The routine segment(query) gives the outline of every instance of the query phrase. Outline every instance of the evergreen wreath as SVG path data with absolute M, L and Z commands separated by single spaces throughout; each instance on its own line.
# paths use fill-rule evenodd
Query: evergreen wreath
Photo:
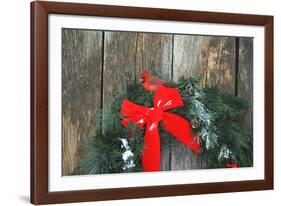
M 211 168 L 242 167 L 250 167 L 253 163 L 253 138 L 251 134 L 241 127 L 240 120 L 242 115 L 250 106 L 248 102 L 243 99 L 233 95 L 223 94 L 218 87 L 210 88 L 201 88 L 197 87 L 198 80 L 191 78 L 188 79 L 181 77 L 177 83 L 173 82 L 168 82 L 169 87 L 177 88 L 184 102 L 184 106 L 172 110 L 172 112 L 191 122 L 193 135 L 199 139 L 201 147 L 201 156 L 205 163 L 206 169 Z M 120 119 L 120 109 L 123 98 L 126 98 L 135 103 L 149 107 L 153 106 L 154 93 L 146 91 L 141 84 L 134 83 L 127 81 L 126 91 L 122 93 L 114 91 L 113 100 L 110 110 L 98 112 L 97 119 L 101 120 L 98 124 L 99 128 L 95 135 L 91 137 L 88 152 L 80 162 L 80 170 L 81 174 L 101 174 L 131 172 L 141 172 L 142 168 L 141 159 L 142 155 L 144 132 L 144 127 L 138 128 L 132 123 L 126 128 L 122 126 Z M 159 131 L 160 136 L 164 135 L 168 137 L 172 136 L 159 124 Z

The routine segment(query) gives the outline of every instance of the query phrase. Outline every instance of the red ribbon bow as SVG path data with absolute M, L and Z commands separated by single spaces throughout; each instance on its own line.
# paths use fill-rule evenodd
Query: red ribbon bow
M 189 147 L 194 151 L 198 153 L 200 152 L 200 145 L 198 139 L 193 139 L 192 131 L 190 127 L 190 123 L 186 120 L 179 116 L 169 112 L 164 112 L 167 110 L 178 107 L 183 106 L 184 104 L 180 95 L 177 89 L 164 87 L 163 85 L 160 85 L 155 93 L 154 102 L 154 108 L 147 108 L 143 106 L 135 104 L 128 100 L 127 99 L 123 100 L 120 113 L 122 118 L 123 118 L 122 123 L 125 127 L 130 123 L 134 123 L 136 126 L 141 127 L 146 124 L 144 144 L 142 155 L 142 163 L 143 171 L 147 172 L 150 171 L 160 171 L 160 141 L 158 127 L 160 121 L 162 121 L 164 128 L 179 140 L 183 143 Z

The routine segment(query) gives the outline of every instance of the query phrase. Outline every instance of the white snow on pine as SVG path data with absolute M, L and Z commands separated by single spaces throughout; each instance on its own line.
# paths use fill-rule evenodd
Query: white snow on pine
M 127 140 L 123 138 L 119 138 L 122 143 L 121 148 L 125 148 L 126 151 L 123 153 L 122 154 L 122 158 L 125 164 L 123 168 L 123 170 L 129 169 L 135 167 L 134 160 L 133 161 L 133 156 L 134 154 L 132 152 Z

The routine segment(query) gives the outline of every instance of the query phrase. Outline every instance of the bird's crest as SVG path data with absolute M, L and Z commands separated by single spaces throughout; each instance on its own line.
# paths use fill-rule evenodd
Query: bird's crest
M 145 79 L 146 78 L 151 74 L 145 69 L 142 74 L 141 78 Z

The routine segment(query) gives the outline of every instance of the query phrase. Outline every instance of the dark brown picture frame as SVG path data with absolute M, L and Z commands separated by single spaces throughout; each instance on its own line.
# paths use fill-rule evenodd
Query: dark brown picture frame
M 273 16 L 224 13 L 206 12 L 163 9 L 97 5 L 87 4 L 48 2 L 35 1 L 31 3 L 31 203 L 36 204 L 61 203 L 87 201 L 110 200 L 117 199 L 136 198 L 170 196 L 212 193 L 245 191 L 273 189 L 273 112 Z M 264 151 L 265 179 L 260 180 L 208 183 L 155 186 L 124 188 L 83 190 L 52 192 L 48 190 L 48 117 L 48 14 L 56 14 L 77 15 L 130 18 L 197 22 L 230 24 L 249 25 L 264 26 L 265 30 L 265 52 L 264 50 L 265 63 L 264 67 L 265 71 L 264 83 L 265 87 L 265 100 L 264 104 L 265 110 L 265 132 L 264 136 L 265 140 Z

